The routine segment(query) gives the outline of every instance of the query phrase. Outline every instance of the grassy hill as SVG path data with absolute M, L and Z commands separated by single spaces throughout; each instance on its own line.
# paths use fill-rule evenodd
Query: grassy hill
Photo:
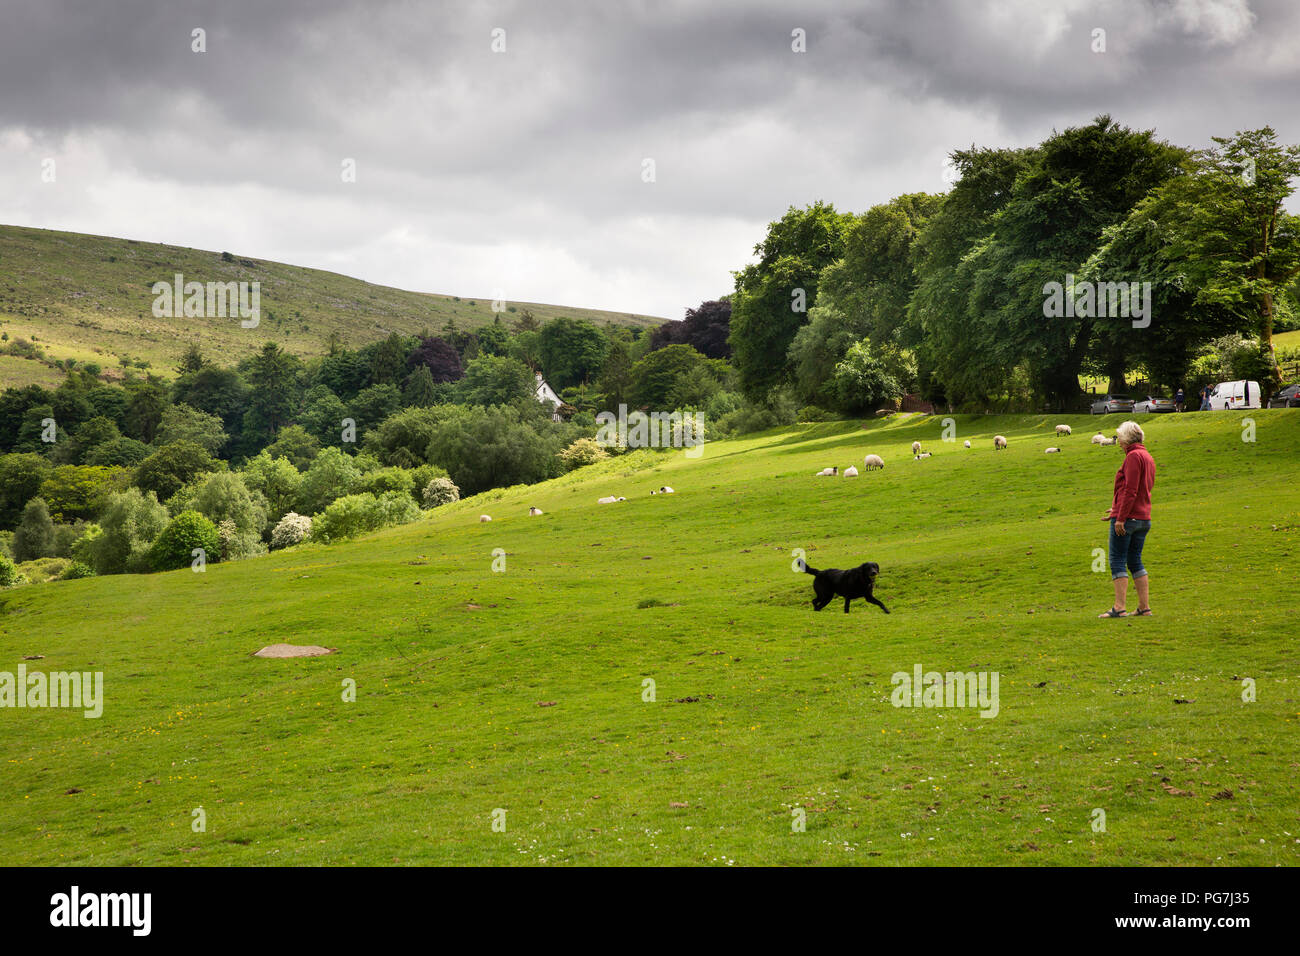
M 1243 442 L 1239 415 L 1191 414 L 1143 421 L 1159 470 L 1154 527 L 1147 546 L 1155 618 L 1098 621 L 1110 601 L 1109 575 L 1092 570 L 1120 451 L 1087 443 L 1101 419 L 1073 418 L 1075 436 L 1058 442 L 1046 417 L 957 417 L 957 443 L 940 442 L 940 417 L 802 426 L 708 446 L 702 459 L 640 451 L 535 487 L 501 490 L 439 509 L 422 521 L 337 546 L 310 546 L 205 571 L 61 582 L 0 593 L 0 670 L 28 668 L 103 670 L 107 702 L 100 720 L 61 710 L 0 710 L 0 834 L 10 864 L 1026 864 L 1295 864 L 1300 861 L 1296 569 L 1300 553 L 1300 413 L 1256 411 L 1257 442 Z M 891 707 L 891 674 L 923 669 L 999 672 L 1000 713 Z M 891 609 L 810 610 L 811 578 L 791 571 L 795 547 L 816 567 L 880 563 L 878 594 Z M 263 660 L 249 655 L 277 641 L 327 644 L 339 653 L 315 659 Z M 887 468 L 855 479 L 811 477 L 822 466 L 856 463 L 869 451 L 885 456 Z M 906 448 L 919 437 L 935 457 L 915 463 Z M 205 809 L 207 832 L 191 832 L 192 810 Z M 806 812 L 806 832 L 792 832 L 792 809 Z M 1257 701 L 1243 703 L 1243 678 L 1255 680 Z M 356 680 L 356 702 L 342 701 L 343 680 Z M 507 810 L 505 833 L 491 829 L 495 809 Z M 1009 451 L 992 450 L 993 433 L 1009 436 Z M 506 571 L 493 573 L 494 549 L 505 551 Z M 643 701 L 644 680 L 656 682 L 656 701 Z M 606 493 L 628 501 L 597 506 Z M 662 483 L 678 494 L 649 496 Z
M 301 356 L 324 355 L 331 333 L 353 348 L 395 332 L 414 334 L 425 328 L 438 332 L 450 318 L 461 328 L 475 328 L 494 321 L 491 300 L 403 291 L 328 272 L 240 256 L 236 250 L 227 262 L 222 253 L 123 239 L 0 225 L 0 332 L 36 342 L 50 359 L 97 363 L 106 369 L 119 365 L 122 358 L 149 362 L 153 371 L 169 376 L 187 346 L 197 340 L 207 353 L 233 363 L 272 339 Z M 171 280 L 178 271 L 190 282 L 260 281 L 262 317 L 257 329 L 242 329 L 237 318 L 154 318 L 152 283 Z M 513 322 L 525 308 L 542 322 L 561 315 L 597 322 L 645 327 L 663 323 L 663 318 L 553 305 L 511 301 L 501 321 Z M 60 373 L 46 366 L 45 374 L 7 362 L 0 364 L 0 387 L 58 378 Z

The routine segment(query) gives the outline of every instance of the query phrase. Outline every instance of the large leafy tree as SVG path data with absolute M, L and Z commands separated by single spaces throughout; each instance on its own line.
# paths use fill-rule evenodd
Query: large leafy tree
M 282 426 L 290 422 L 299 404 L 299 374 L 301 370 L 301 361 L 273 342 L 268 342 L 248 364 L 246 376 L 252 388 L 249 399 L 249 409 L 245 416 L 244 432 L 262 445 L 271 440 Z
M 428 368 L 434 382 L 455 382 L 464 376 L 460 355 L 454 347 L 444 339 L 436 336 L 423 337 L 407 358 L 407 368 L 412 371 L 418 371 L 421 367 Z
M 705 301 L 695 308 L 687 309 L 684 320 L 676 322 L 668 322 L 654 329 L 650 334 L 649 350 L 655 350 L 676 344 L 690 345 L 708 358 L 725 360 L 732 354 L 729 341 L 732 307 L 728 297 L 718 300 Z
M 601 370 L 610 346 L 607 336 L 596 326 L 590 322 L 561 317 L 544 324 L 539 334 L 539 348 L 541 363 L 549 383 L 556 391 L 592 381 Z
M 1123 220 L 1144 196 L 1177 174 L 1188 152 L 1157 139 L 1151 131 L 1133 131 L 1103 115 L 1088 125 L 1053 134 L 1039 146 L 1027 168 L 1017 178 L 1008 203 L 995 215 L 992 235 L 974 255 L 976 272 L 971 309 L 992 332 L 995 354 L 1010 365 L 1025 364 L 1036 392 L 1055 408 L 1072 407 L 1080 391 L 1078 377 L 1099 320 L 1091 317 L 1044 317 L 1044 283 L 1065 283 L 1067 275 L 1075 274 L 1096 249 L 1106 228 Z
M 807 311 L 816 304 L 821 270 L 843 256 L 845 235 L 854 217 L 836 212 L 834 206 L 820 201 L 801 210 L 791 207 L 781 219 L 770 224 L 764 240 L 754 247 L 759 260 L 735 273 L 729 340 L 742 391 L 752 399 L 763 399 L 770 389 L 787 381 L 791 368 L 787 353 L 797 331 L 807 320 Z

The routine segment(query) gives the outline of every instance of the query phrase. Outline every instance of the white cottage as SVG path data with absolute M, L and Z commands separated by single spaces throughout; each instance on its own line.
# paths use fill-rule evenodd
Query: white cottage
M 541 373 L 535 373 L 536 380 L 535 397 L 540 402 L 549 403 L 553 406 L 552 420 L 556 422 L 562 421 L 558 409 L 563 403 L 553 390 L 545 381 Z

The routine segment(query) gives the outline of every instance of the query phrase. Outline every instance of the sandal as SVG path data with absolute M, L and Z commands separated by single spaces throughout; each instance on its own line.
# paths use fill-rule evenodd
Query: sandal
M 1151 607 L 1146 609 L 1139 609 L 1135 612 L 1135 616 L 1152 616 L 1153 614 Z
M 1119 610 L 1113 607 L 1108 611 L 1098 616 L 1101 618 L 1121 618 L 1129 616 L 1127 611 Z

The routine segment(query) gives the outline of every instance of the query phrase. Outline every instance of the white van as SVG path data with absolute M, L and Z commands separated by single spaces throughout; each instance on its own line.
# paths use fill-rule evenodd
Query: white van
M 1221 382 L 1213 387 L 1209 397 L 1210 410 L 1261 409 L 1261 390 L 1258 382 L 1250 381 Z

